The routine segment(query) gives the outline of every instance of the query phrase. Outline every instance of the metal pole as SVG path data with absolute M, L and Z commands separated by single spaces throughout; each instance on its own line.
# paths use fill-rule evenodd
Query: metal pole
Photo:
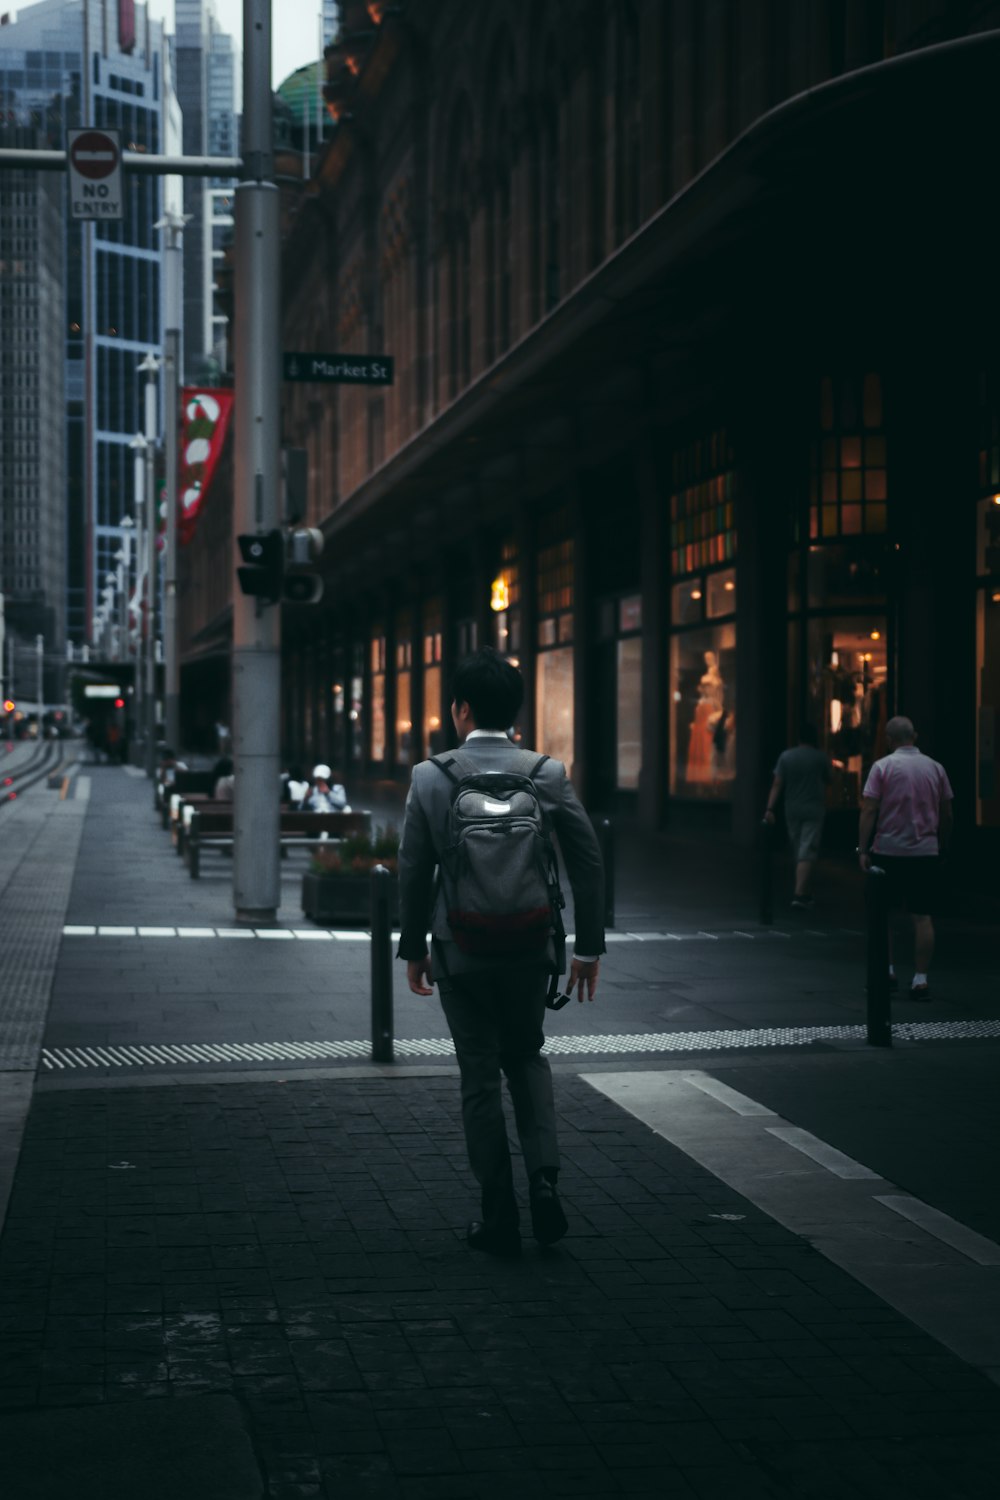
M 143 650 L 144 646 L 142 599 L 146 561 L 145 555 L 144 496 L 145 472 L 145 438 L 140 434 L 129 444 L 134 454 L 133 484 L 134 488 L 133 498 L 136 536 L 135 598 L 137 617 L 134 681 L 134 695 L 136 730 L 137 737 L 140 741 L 144 739 L 146 727 L 144 694 L 145 682 Z
M 145 603 L 146 657 L 146 771 L 149 778 L 154 779 L 156 770 L 157 684 L 155 641 L 156 635 L 158 581 L 158 524 L 154 464 L 157 423 L 157 379 L 159 361 L 150 350 L 139 368 L 146 376 L 144 413 L 145 459 L 145 529 L 147 541 L 147 569 Z
M 867 1043 L 873 1046 L 892 1047 L 891 1007 L 889 982 L 888 903 L 887 877 L 882 869 L 872 865 L 865 876 L 864 891 L 866 922 L 867 998 Z
M 169 210 L 158 225 L 164 232 L 165 321 L 164 342 L 164 414 L 165 470 L 167 506 L 166 551 L 163 633 L 166 677 L 164 706 L 167 742 L 180 752 L 180 675 L 177 601 L 178 399 L 180 372 L 180 335 L 182 287 L 182 234 L 185 217 Z
M 378 865 L 372 870 L 371 883 L 371 1002 L 372 1058 L 373 1062 L 390 1063 L 394 1060 L 393 1041 L 394 1022 L 393 1017 L 392 956 L 390 909 L 391 873 L 385 866 Z
M 270 82 L 271 58 L 271 0 L 244 0 L 244 51 L 243 180 L 235 190 L 235 388 L 234 557 L 237 534 L 273 530 L 279 526 L 280 327 L 280 247 L 279 194 L 273 179 L 273 142 Z M 279 822 L 280 782 L 281 606 L 262 606 L 234 586 L 232 684 L 235 787 L 233 898 L 236 921 L 273 920 L 280 904 Z
M 38 720 L 39 738 L 42 738 L 43 688 L 44 653 L 44 636 L 39 633 L 36 637 L 36 693 L 38 709 Z

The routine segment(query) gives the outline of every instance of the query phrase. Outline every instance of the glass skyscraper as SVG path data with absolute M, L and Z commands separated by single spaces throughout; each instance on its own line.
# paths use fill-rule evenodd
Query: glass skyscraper
M 161 353 L 163 312 L 158 223 L 165 207 L 165 185 L 161 177 L 124 171 L 124 217 L 120 222 L 80 223 L 69 218 L 65 178 L 58 179 L 64 230 L 65 284 L 63 363 L 48 376 L 64 390 L 65 420 L 62 430 L 39 433 L 40 442 L 65 444 L 66 635 L 76 643 L 90 638 L 95 607 L 122 540 L 121 521 L 134 513 L 133 458 L 128 445 L 142 427 L 142 395 L 137 367 L 147 352 Z M 179 151 L 179 120 L 163 28 L 143 6 L 99 0 L 41 0 L 0 29 L 0 95 L 7 120 L 44 133 L 49 147 L 64 147 L 66 127 L 88 124 L 119 130 L 123 150 L 155 153 Z

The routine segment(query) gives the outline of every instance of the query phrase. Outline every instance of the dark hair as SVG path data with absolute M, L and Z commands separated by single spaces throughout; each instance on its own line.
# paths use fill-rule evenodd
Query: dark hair
M 817 730 L 814 724 L 805 722 L 800 725 L 799 738 L 800 743 L 818 747 L 818 735 Z
M 524 700 L 524 682 L 521 673 L 512 663 L 493 648 L 485 647 L 462 659 L 456 671 L 453 682 L 453 701 L 458 704 L 468 703 L 478 728 L 507 730 L 514 722 Z
M 230 757 L 223 757 L 218 759 L 213 769 L 213 774 L 216 779 L 224 777 L 228 777 L 234 775 L 234 763 Z

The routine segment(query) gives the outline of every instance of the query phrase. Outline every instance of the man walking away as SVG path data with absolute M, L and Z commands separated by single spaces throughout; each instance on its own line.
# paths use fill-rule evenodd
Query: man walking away
M 784 793 L 784 817 L 795 859 L 795 884 L 791 907 L 797 910 L 808 910 L 813 904 L 811 889 L 814 869 L 819 855 L 825 811 L 825 788 L 833 778 L 827 754 L 818 748 L 816 728 L 810 724 L 802 724 L 797 745 L 782 752 L 777 761 L 765 812 L 765 821 L 773 826 L 775 819 L 775 807 L 780 795 Z
M 482 649 L 459 664 L 451 711 L 460 747 L 415 766 L 405 810 L 399 860 L 401 935 L 397 956 L 407 961 L 408 986 L 416 995 L 429 996 L 436 981 L 459 1064 L 464 1131 L 470 1164 L 481 1190 L 481 1217 L 467 1226 L 469 1247 L 505 1257 L 520 1254 L 520 1227 L 501 1091 L 501 1071 L 506 1077 L 528 1178 L 533 1235 L 542 1244 L 555 1243 L 568 1226 L 556 1187 L 559 1163 L 552 1079 L 548 1061 L 542 1056 L 545 1003 L 565 965 L 558 885 L 548 834 L 556 833 L 573 890 L 577 936 L 567 992 L 593 1000 L 603 951 L 603 867 L 597 838 L 560 762 L 511 745 L 506 732 L 520 711 L 525 688 L 519 671 L 493 649 Z
M 873 864 L 885 871 L 891 900 L 901 903 L 914 920 L 915 968 L 909 998 L 927 1001 L 930 995 L 928 975 L 934 949 L 933 915 L 938 902 L 940 879 L 940 854 L 949 841 L 953 825 L 953 792 L 944 768 L 916 749 L 914 723 L 900 715 L 889 720 L 885 730 L 893 751 L 872 765 L 863 792 L 860 820 L 858 853 L 861 869 L 867 872 Z M 890 988 L 899 988 L 894 965 L 890 961 Z

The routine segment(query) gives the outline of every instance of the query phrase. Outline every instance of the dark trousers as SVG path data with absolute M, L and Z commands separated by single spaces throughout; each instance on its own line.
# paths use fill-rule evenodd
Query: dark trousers
M 482 1191 L 482 1221 L 492 1230 L 505 1231 L 517 1226 L 518 1215 L 501 1089 L 501 1071 L 506 1077 L 528 1177 L 541 1168 L 558 1168 L 558 1150 L 552 1079 L 548 1061 L 542 1055 L 545 1000 L 551 976 L 537 969 L 504 969 L 502 973 L 487 972 L 437 980 L 441 1001 L 454 1042 L 460 1070 L 463 1121 L 470 1165 Z

